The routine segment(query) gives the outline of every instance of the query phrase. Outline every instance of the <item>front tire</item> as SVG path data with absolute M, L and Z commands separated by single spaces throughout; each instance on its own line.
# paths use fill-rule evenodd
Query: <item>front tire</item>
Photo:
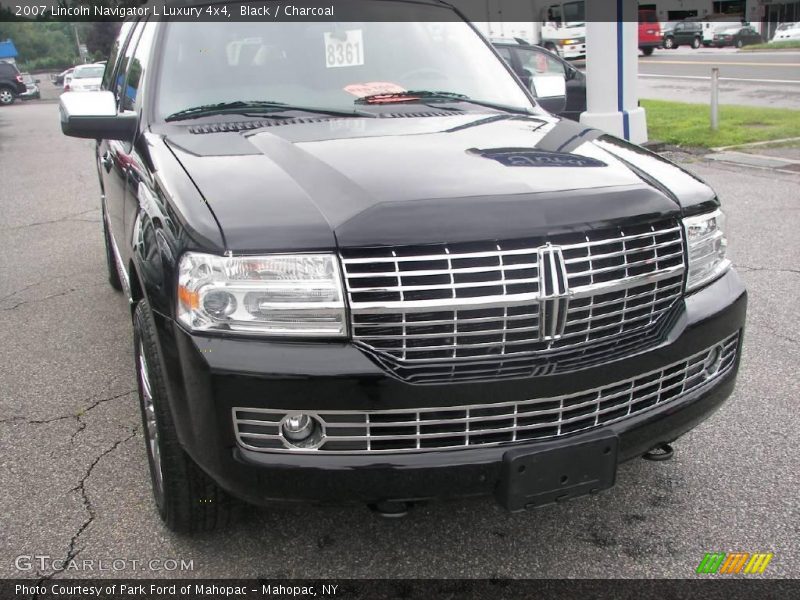
M 738 41 L 737 39 L 735 46 L 737 47 L 735 48 L 741 49 L 743 46 L 744 45 L 742 40 L 740 39 Z
M 14 103 L 15 99 L 15 96 L 12 90 L 6 87 L 0 87 L 0 105 L 4 106 L 8 106 Z
M 224 491 L 192 460 L 179 443 L 168 402 L 166 382 L 160 359 L 153 317 L 146 300 L 141 300 L 137 305 L 133 315 L 134 347 L 143 429 L 154 497 L 159 515 L 169 530 L 182 533 L 194 533 L 212 530 L 226 526 L 235 521 L 241 510 L 241 504 Z
M 700 38 L 694 38 L 692 42 L 691 47 L 694 49 L 699 49 L 701 45 L 701 41 Z
M 652 56 L 654 52 L 654 48 L 650 47 L 646 48 L 643 48 L 642 51 L 644 56 Z
M 667 49 L 674 49 L 678 47 L 675 44 L 674 38 L 670 37 L 667 37 L 664 41 L 664 47 Z

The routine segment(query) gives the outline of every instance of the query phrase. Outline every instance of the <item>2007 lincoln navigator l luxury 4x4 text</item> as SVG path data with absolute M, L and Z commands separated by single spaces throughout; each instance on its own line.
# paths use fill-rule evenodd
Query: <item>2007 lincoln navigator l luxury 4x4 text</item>
M 240 501 L 365 502 L 387 513 L 424 499 L 490 494 L 512 512 L 612 487 L 618 463 L 663 448 L 709 416 L 731 394 L 739 365 L 747 294 L 726 256 L 725 222 L 718 198 L 705 182 L 638 146 L 550 114 L 563 109 L 564 80 L 521 82 L 481 35 L 438 0 L 350 1 L 356 12 L 340 22 L 126 22 L 111 53 L 100 91 L 61 96 L 63 133 L 95 140 L 110 283 L 130 298 L 141 406 L 156 506 L 168 527 L 191 532 L 224 524 Z M 536 102 L 530 90 L 551 90 Z

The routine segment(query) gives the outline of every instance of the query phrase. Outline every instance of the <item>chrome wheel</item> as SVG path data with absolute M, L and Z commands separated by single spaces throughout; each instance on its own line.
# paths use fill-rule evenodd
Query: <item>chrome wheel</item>
M 12 93 L 6 89 L 0 89 L 0 104 L 11 104 L 14 98 Z
M 163 479 L 157 420 L 148 366 L 143 346 L 140 342 L 138 351 L 139 377 L 141 386 L 142 404 L 146 429 L 147 446 L 151 457 L 154 485 L 156 489 L 156 494 L 159 499 L 163 497 Z

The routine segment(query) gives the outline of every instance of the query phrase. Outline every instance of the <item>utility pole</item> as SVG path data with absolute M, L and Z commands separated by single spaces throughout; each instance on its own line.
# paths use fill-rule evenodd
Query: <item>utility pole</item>
M 77 23 L 72 23 L 72 26 L 74 34 L 80 62 L 85 62 L 86 59 L 85 54 L 85 49 L 82 45 L 80 41 L 77 27 Z

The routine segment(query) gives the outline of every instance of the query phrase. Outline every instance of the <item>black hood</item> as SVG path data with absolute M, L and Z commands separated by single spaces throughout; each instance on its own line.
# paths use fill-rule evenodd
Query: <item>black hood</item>
M 605 227 L 620 222 L 659 218 L 680 213 L 682 203 L 696 204 L 714 199 L 709 187 L 672 164 L 644 150 L 571 121 L 549 117 L 469 114 L 409 118 L 305 119 L 244 132 L 192 133 L 186 128 L 173 128 L 166 140 L 220 221 L 228 248 L 234 251 L 271 251 L 393 244 L 408 244 L 505 239 Z

